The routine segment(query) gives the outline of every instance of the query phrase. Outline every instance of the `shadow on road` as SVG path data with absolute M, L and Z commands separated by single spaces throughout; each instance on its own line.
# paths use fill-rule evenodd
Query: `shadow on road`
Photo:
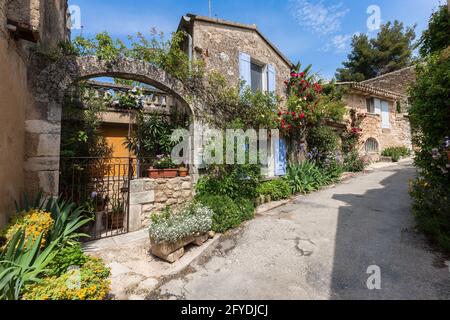
M 335 194 L 333 199 L 345 202 L 344 206 L 340 207 L 337 228 L 331 286 L 331 299 L 450 299 L 450 272 L 444 268 L 436 268 L 432 263 L 436 256 L 426 244 L 422 235 L 415 232 L 414 221 L 410 208 L 411 202 L 408 193 L 408 181 L 414 174 L 414 169 L 410 167 L 401 167 L 400 169 L 385 168 L 384 172 L 389 171 L 394 172 L 380 183 L 380 188 L 370 190 L 362 194 Z M 381 272 L 381 290 L 369 290 L 367 284 L 368 279 L 378 267 Z M 373 268 L 371 273 L 367 274 L 368 268 Z M 362 183 L 371 178 L 368 176 Z M 370 283 L 376 285 L 376 281 Z

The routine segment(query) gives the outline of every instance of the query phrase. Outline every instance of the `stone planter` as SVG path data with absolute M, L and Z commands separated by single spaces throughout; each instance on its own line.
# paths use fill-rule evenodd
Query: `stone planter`
M 170 263 L 173 263 L 177 261 L 183 256 L 185 252 L 184 247 L 187 245 L 192 243 L 198 246 L 203 245 L 209 238 L 209 234 L 205 234 L 201 235 L 194 235 L 180 240 L 176 242 L 170 243 L 156 243 L 150 238 L 151 244 L 151 253 L 156 256 Z

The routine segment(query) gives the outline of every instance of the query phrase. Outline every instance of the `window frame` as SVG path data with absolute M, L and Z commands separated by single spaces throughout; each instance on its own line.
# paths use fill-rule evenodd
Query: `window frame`
M 259 92 L 257 91 L 253 91 L 253 69 L 252 70 L 253 65 L 258 67 L 261 68 L 261 85 L 262 87 L 260 92 L 264 93 L 268 91 L 268 81 L 269 77 L 268 74 L 269 70 L 268 69 L 268 65 L 261 62 L 252 58 L 251 59 L 250 63 L 251 71 L 251 82 L 250 86 L 252 90 L 254 93 Z

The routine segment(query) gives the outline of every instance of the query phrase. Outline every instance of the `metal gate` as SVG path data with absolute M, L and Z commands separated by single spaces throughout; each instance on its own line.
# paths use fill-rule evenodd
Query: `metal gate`
M 83 206 L 86 210 L 86 214 L 92 218 L 92 222 L 82 231 L 91 236 L 89 240 L 93 240 L 110 237 L 122 234 L 128 233 L 129 229 L 129 216 L 130 182 L 133 178 L 134 172 L 133 158 L 97 158 L 87 157 L 85 158 L 62 158 L 60 166 L 60 194 L 66 200 L 74 202 L 78 205 Z

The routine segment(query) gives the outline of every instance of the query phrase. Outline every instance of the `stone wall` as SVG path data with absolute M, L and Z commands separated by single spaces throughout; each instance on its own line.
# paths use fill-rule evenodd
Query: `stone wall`
M 175 210 L 181 208 L 193 199 L 193 177 L 178 177 L 171 179 L 140 179 L 131 181 L 130 196 L 130 232 L 139 230 L 150 225 L 150 218 L 152 214 L 160 212 L 168 206 Z
M 255 30 L 241 28 L 198 20 L 195 20 L 193 35 L 194 33 L 193 43 L 197 57 L 196 58 L 203 58 L 206 64 L 206 72 L 216 71 L 220 72 L 228 80 L 231 85 L 238 85 L 240 77 L 239 68 L 239 52 L 244 52 L 264 65 L 273 64 L 276 70 L 277 94 L 282 97 L 286 97 L 286 92 L 284 82 L 289 77 L 291 66 L 283 59 L 276 52 Z
M 368 114 L 366 100 L 368 96 L 354 92 L 349 94 L 345 98 L 345 103 L 350 107 L 357 108 L 359 112 L 367 114 L 367 116 L 362 125 L 363 130 L 360 147 L 360 152 L 363 156 L 365 153 L 365 143 L 369 138 L 373 138 L 378 141 L 380 154 L 385 149 L 391 147 L 400 147 L 405 146 L 412 150 L 411 133 L 411 129 L 408 117 L 402 113 L 396 113 L 396 101 L 389 101 L 390 119 L 391 129 L 383 129 L 381 115 L 375 114 Z
M 9 35 L 6 29 L 6 16 L 5 11 L 6 0 L 0 0 L 0 101 L 0 119 L 1 123 L 0 128 L 0 181 L 1 185 L 0 190 L 0 227 L 6 223 L 9 215 L 13 212 L 14 200 L 18 199 L 23 190 L 24 182 L 23 176 L 25 107 L 28 100 L 27 75 L 27 67 L 25 62 L 21 55 L 21 49 L 20 44 L 10 39 Z
M 38 162 L 32 163 L 25 163 L 26 156 L 36 148 L 42 150 L 52 149 L 57 142 L 54 129 L 44 126 L 34 120 L 42 115 L 43 111 L 36 102 L 32 84 L 39 71 L 39 66 L 34 66 L 29 59 L 30 55 L 30 50 L 35 44 L 22 39 L 15 34 L 10 33 L 6 27 L 7 18 L 20 20 L 25 23 L 26 21 L 41 34 L 46 34 L 38 44 L 43 45 L 50 45 L 58 43 L 67 38 L 68 34 L 65 21 L 67 4 L 65 0 L 46 1 L 28 0 L 0 0 L 0 108 L 1 112 L 0 141 L 0 181 L 2 185 L 0 189 L 0 227 L 6 223 L 13 210 L 14 200 L 18 200 L 22 193 L 27 189 L 36 192 L 39 188 L 39 183 L 34 183 L 25 178 L 25 167 L 37 167 L 43 164 Z M 49 134 L 38 138 L 34 133 L 44 131 Z M 37 175 L 37 182 L 44 177 Z M 27 139 L 32 139 L 29 144 Z M 58 117 L 55 113 L 52 117 Z

